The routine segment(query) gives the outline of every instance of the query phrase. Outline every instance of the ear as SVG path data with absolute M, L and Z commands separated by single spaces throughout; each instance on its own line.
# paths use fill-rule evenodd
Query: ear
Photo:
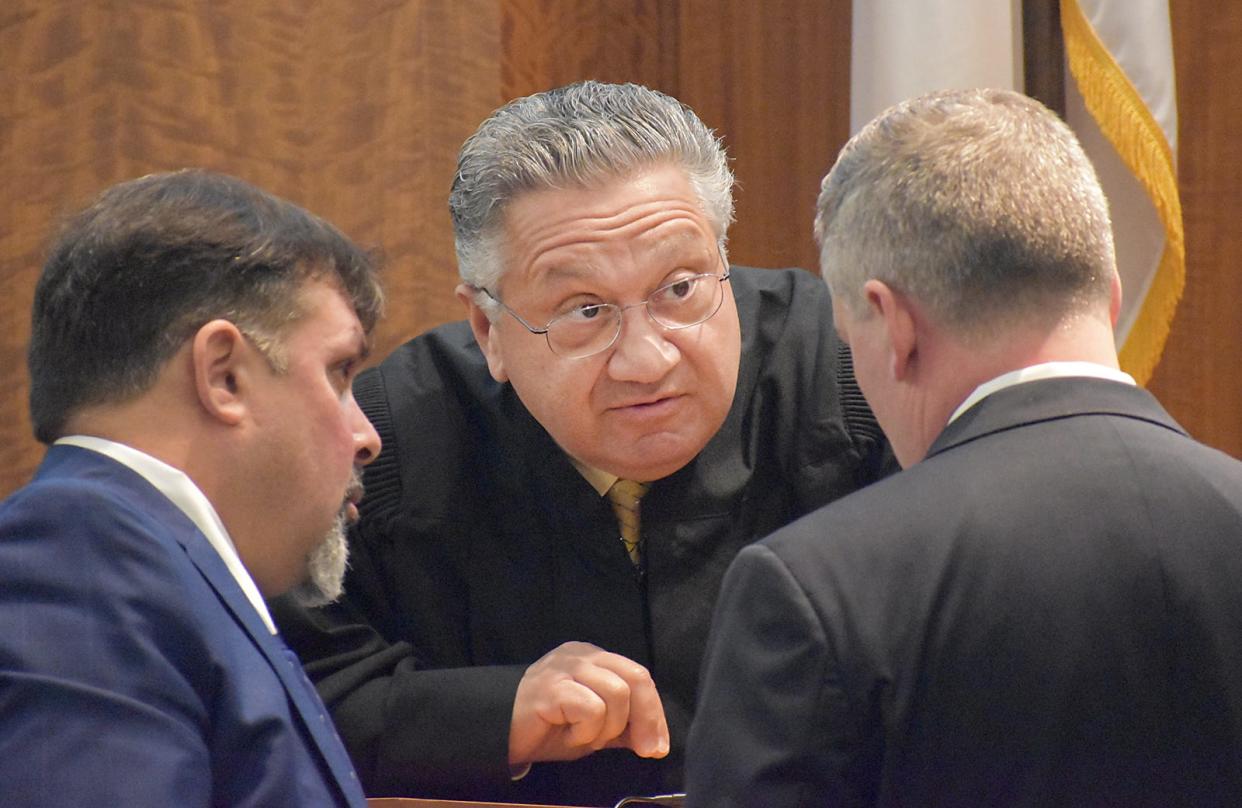
M 1116 327 L 1121 309 L 1123 300 L 1123 292 L 1118 272 L 1114 272 L 1110 284 L 1110 321 L 1113 328 Z
M 194 336 L 191 349 L 195 387 L 200 404 L 210 416 L 228 425 L 235 425 L 244 419 L 247 409 L 242 391 L 248 379 L 248 363 L 256 352 L 251 350 L 240 330 L 228 320 L 216 319 L 202 326 Z
M 915 313 L 909 301 L 882 281 L 871 279 L 864 284 L 863 295 L 871 316 L 880 316 L 889 349 L 890 372 L 894 381 L 905 381 L 913 371 L 917 356 L 917 331 L 915 323 Z
M 476 289 L 468 284 L 459 284 L 455 291 L 456 296 L 465 306 L 469 323 L 475 338 L 487 361 L 491 374 L 495 380 L 502 383 L 508 380 L 500 349 L 498 335 L 493 329 L 493 324 L 482 309 L 475 301 Z

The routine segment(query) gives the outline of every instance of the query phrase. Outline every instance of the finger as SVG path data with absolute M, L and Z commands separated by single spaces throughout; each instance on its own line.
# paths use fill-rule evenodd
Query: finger
M 544 718 L 550 724 L 563 726 L 562 735 L 565 743 L 572 747 L 598 748 L 609 736 L 600 737 L 604 734 L 608 706 L 594 689 L 579 682 L 571 680 L 563 680 L 556 685 L 551 713 Z
M 598 734 L 591 740 L 592 748 L 598 749 L 625 731 L 628 722 L 630 690 L 628 679 L 646 677 L 645 668 L 620 655 L 605 651 L 589 643 L 567 642 L 543 658 L 549 669 L 559 670 L 597 696 L 603 705 L 603 723 L 595 728 Z M 585 730 L 579 729 L 573 734 L 578 740 L 585 737 Z
M 668 754 L 670 746 L 670 736 L 666 718 L 660 697 L 653 683 L 648 682 L 648 686 L 636 689 L 632 695 L 628 733 L 630 737 L 630 747 L 637 754 L 644 757 L 661 758 Z
M 629 659 L 608 653 L 607 657 L 595 660 L 601 666 L 605 666 L 624 681 L 627 697 L 627 718 L 625 731 L 609 735 L 609 746 L 625 746 L 645 757 L 664 757 L 669 751 L 669 733 L 666 718 L 658 691 L 647 669 Z
M 604 711 L 601 724 L 592 743 L 594 749 L 602 748 L 608 742 L 624 732 L 628 724 L 630 712 L 630 686 L 627 680 L 608 668 L 595 665 L 581 667 L 575 671 L 575 680 L 592 691 L 603 705 Z
M 668 754 L 670 743 L 669 729 L 659 692 L 648 674 L 639 680 L 630 683 L 630 710 L 628 728 L 629 746 L 637 754 L 644 757 L 660 758 Z

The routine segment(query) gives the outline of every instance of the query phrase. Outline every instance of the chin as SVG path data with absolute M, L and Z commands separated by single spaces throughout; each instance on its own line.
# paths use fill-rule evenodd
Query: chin
M 698 454 L 701 448 L 691 453 L 681 452 L 671 455 L 654 455 L 636 447 L 634 454 L 621 459 L 611 467 L 604 467 L 621 478 L 645 482 L 655 481 L 672 475 L 690 463 Z M 633 464 L 636 454 L 643 461 L 638 464 Z
M 343 512 L 307 557 L 304 579 L 289 592 L 293 600 L 303 606 L 314 607 L 326 605 L 338 599 L 343 592 L 344 575 L 348 565 L 348 543 L 346 537 L 346 520 Z

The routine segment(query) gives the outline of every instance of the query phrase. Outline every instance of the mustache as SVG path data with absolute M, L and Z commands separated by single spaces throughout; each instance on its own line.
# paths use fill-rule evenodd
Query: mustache
M 349 501 L 357 502 L 361 500 L 365 494 L 365 491 L 360 470 L 355 468 L 352 472 L 346 491 L 345 499 Z
M 351 503 L 356 506 L 363 498 L 365 494 L 365 488 L 363 484 L 361 471 L 355 468 L 352 472 L 346 488 L 341 507 L 340 516 L 347 525 L 350 520 L 346 516 L 348 507 Z

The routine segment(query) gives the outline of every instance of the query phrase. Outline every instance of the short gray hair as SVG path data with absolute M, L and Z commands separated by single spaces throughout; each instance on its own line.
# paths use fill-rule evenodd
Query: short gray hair
M 525 192 L 547 189 L 582 188 L 658 166 L 671 165 L 683 168 L 722 249 L 734 212 L 732 194 L 734 180 L 721 142 L 688 107 L 668 95 L 637 85 L 584 81 L 510 101 L 486 120 L 461 148 L 449 202 L 461 280 L 479 289 L 496 285 L 504 272 L 500 241 L 502 220 L 507 204 Z
M 1071 130 L 1045 106 L 1011 90 L 941 91 L 911 99 L 884 112 L 848 142 L 822 184 L 814 223 L 822 270 L 838 301 L 860 313 L 862 284 L 874 277 L 925 305 L 941 323 L 968 337 L 983 335 L 1000 321 L 1053 323 L 1109 298 L 1116 263 L 1107 203 L 1092 166 Z

